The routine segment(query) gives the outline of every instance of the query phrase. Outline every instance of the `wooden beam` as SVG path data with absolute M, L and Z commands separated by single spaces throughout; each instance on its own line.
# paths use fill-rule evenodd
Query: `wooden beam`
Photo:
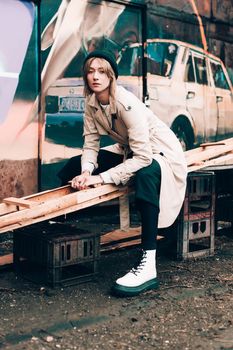
M 0 233 L 19 228 L 50 219 L 58 216 L 67 214 L 76 211 L 117 198 L 127 193 L 128 191 L 127 187 L 118 187 L 114 185 L 104 185 L 97 188 L 85 190 L 89 193 L 86 197 L 82 194 L 81 196 L 78 195 L 85 191 L 76 192 L 58 199 L 52 200 L 37 206 L 36 208 L 26 209 L 16 212 L 0 217 Z M 90 195 L 94 198 L 89 199 Z
M 35 202 L 45 202 L 52 199 L 59 198 L 66 195 L 71 193 L 74 192 L 70 185 L 66 185 L 61 187 L 45 191 L 27 196 L 20 198 L 23 199 L 28 200 L 32 199 L 34 203 Z M 12 205 L 4 203 L 0 203 L 0 216 L 3 215 L 11 213 L 20 209 L 17 205 Z
M 204 143 L 199 146 L 199 147 L 185 151 L 185 156 L 188 157 L 191 155 L 195 154 L 202 153 L 205 148 L 209 146 L 208 145 L 214 146 L 223 145 L 231 145 L 233 148 L 233 138 L 228 138 L 230 139 L 225 139 L 221 141 L 217 142 L 209 143 Z
M 100 239 L 101 245 L 101 251 L 111 250 L 113 249 L 125 247 L 141 243 L 141 228 L 140 226 L 138 227 L 130 228 L 126 231 L 119 229 L 103 234 Z M 164 238 L 163 236 L 157 236 L 157 240 L 160 240 Z
M 199 152 L 197 153 L 186 155 L 186 157 L 187 165 L 190 166 L 201 161 L 211 160 L 212 158 L 216 158 L 219 156 L 223 155 L 232 151 L 233 149 L 233 145 L 220 145 L 222 146 L 215 147 L 211 147 L 211 149 L 204 149 L 200 154 Z
M 232 152 L 225 155 L 215 158 L 216 159 L 207 160 L 201 163 L 201 162 L 198 164 L 194 164 L 188 167 L 188 172 L 191 172 L 199 170 L 210 166 L 219 165 L 224 165 L 233 164 L 233 152 Z
M 111 245 L 107 246 L 101 246 L 101 252 L 111 251 L 114 250 L 131 246 L 139 245 L 141 243 L 141 239 L 134 239 L 136 240 L 132 240 L 123 242 L 115 242 Z
M 210 142 L 208 143 L 204 143 L 200 144 L 200 147 L 204 147 L 202 148 L 208 147 L 222 145 L 226 145 L 226 143 L 224 142 Z
M 0 256 L 0 267 L 3 266 L 8 265 L 13 263 L 13 254 L 12 253 L 2 256 Z
M 115 241 L 123 240 L 127 238 L 137 237 L 139 236 L 141 231 L 141 227 L 137 227 L 133 228 L 129 228 L 127 231 L 119 229 L 101 235 L 101 245 L 105 245 Z
M 38 204 L 42 204 L 39 202 L 35 202 L 28 200 L 26 200 L 22 198 L 9 197 L 4 199 L 3 198 L 3 203 L 19 206 L 25 208 L 32 208 L 38 205 Z

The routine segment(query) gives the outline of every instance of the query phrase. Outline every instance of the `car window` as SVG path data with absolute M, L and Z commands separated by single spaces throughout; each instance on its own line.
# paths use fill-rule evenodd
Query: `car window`
M 217 88 L 226 89 L 230 90 L 230 88 L 224 72 L 222 68 L 221 64 L 220 64 L 216 62 L 216 63 L 212 61 L 211 64 L 211 68 L 213 75 L 214 83 Z
M 201 84 L 206 85 L 208 84 L 207 73 L 206 62 L 204 57 L 198 57 L 194 56 L 194 66 L 195 64 L 196 77 L 197 83 Z
M 147 46 L 147 71 L 152 74 L 167 77 L 171 76 L 175 62 L 175 61 L 177 54 L 178 49 L 176 44 L 170 43 L 166 43 L 150 42 Z
M 134 47 L 129 47 L 122 49 L 123 50 L 119 53 L 118 62 L 118 67 L 119 75 L 126 76 L 141 76 L 142 74 L 142 50 L 141 46 L 132 46 Z
M 187 82 L 195 82 L 199 84 L 206 85 L 208 84 L 207 72 L 206 61 L 204 57 L 196 56 L 194 52 L 193 54 L 190 50 L 185 70 L 185 76 L 184 80 Z
M 195 82 L 195 77 L 193 63 L 192 56 L 190 53 L 189 56 L 186 66 L 185 71 L 185 79 L 183 79 L 187 82 Z

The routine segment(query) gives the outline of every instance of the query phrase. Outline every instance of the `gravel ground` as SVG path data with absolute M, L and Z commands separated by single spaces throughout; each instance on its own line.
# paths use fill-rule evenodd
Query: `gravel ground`
M 233 234 L 232 229 L 218 231 L 216 238 L 216 250 L 214 256 L 187 261 L 177 261 L 171 253 L 170 246 L 166 239 L 159 242 L 158 267 L 158 274 L 160 281 L 160 288 L 132 298 L 116 298 L 109 293 L 112 283 L 131 267 L 138 254 L 139 247 L 130 248 L 101 255 L 98 279 L 68 287 L 62 287 L 50 288 L 45 285 L 32 283 L 15 274 L 12 268 L 0 270 L 0 348 L 8 350 L 40 350 L 59 349 L 70 350 L 109 349 L 130 350 L 153 349 L 190 350 L 194 349 L 213 350 L 220 350 L 233 349 Z M 1 251 L 11 250 L 11 240 L 9 236 L 0 246 Z M 118 218 L 111 217 L 109 225 L 114 225 Z M 94 220 L 98 225 L 98 217 Z

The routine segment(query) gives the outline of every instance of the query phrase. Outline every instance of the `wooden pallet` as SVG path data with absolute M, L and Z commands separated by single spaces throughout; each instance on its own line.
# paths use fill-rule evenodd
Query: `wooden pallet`
M 42 192 L 29 196 L 21 198 L 16 198 L 12 197 L 4 199 L 0 206 L 0 233 L 24 227 L 29 225 L 48 220 L 52 218 L 74 212 L 98 204 L 119 198 L 120 204 L 120 208 L 121 228 L 124 229 L 129 226 L 129 214 L 127 206 L 127 195 L 131 190 L 128 186 L 123 187 L 107 184 L 101 186 L 80 191 L 74 191 L 69 185 L 51 190 Z
M 210 166 L 221 165 L 233 164 L 233 138 L 229 138 L 219 142 L 209 143 L 203 143 L 200 147 L 185 152 L 186 159 L 188 167 L 188 172 L 196 171 Z

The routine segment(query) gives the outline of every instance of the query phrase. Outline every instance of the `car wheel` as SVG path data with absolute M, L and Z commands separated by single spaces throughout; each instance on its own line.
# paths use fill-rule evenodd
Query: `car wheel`
M 194 144 L 193 130 L 190 124 L 186 119 L 180 118 L 178 119 L 176 119 L 172 125 L 171 129 L 175 134 L 179 140 L 181 144 L 183 150 L 186 151 L 193 148 Z

